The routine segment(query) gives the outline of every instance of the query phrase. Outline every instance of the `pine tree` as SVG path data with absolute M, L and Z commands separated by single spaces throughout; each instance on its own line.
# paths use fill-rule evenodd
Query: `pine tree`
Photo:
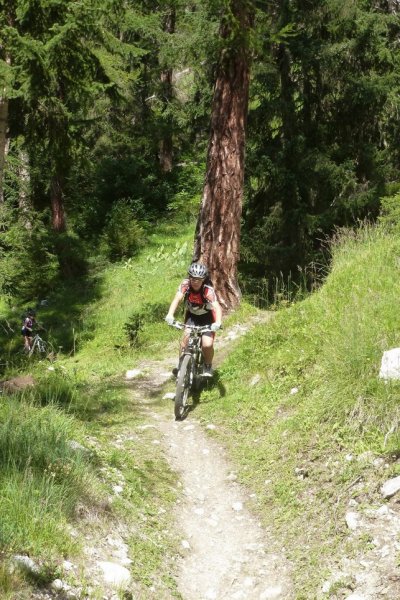
M 250 37 L 253 25 L 254 11 L 253 3 L 246 0 L 231 0 L 224 3 L 220 34 L 223 45 L 219 61 L 213 99 L 205 185 L 198 219 L 194 255 L 194 259 L 207 264 L 214 282 L 219 292 L 219 298 L 225 310 L 235 309 L 240 300 L 240 292 L 237 279 L 237 266 L 239 258 L 240 230 L 244 174 L 245 137 L 248 103 L 251 46 Z

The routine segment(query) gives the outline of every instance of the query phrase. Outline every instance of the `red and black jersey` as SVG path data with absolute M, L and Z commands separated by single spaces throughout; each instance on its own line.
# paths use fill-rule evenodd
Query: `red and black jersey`
M 217 301 L 216 293 L 213 287 L 204 283 L 198 292 L 194 291 L 190 286 L 189 279 L 185 279 L 179 286 L 179 291 L 184 295 L 187 309 L 191 314 L 198 315 L 203 315 L 213 310 L 212 304 Z

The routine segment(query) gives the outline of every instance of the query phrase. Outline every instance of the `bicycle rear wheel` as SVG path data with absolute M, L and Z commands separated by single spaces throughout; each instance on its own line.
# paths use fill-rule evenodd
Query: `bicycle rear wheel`
M 176 389 L 174 411 L 176 420 L 181 420 L 185 413 L 189 393 L 191 384 L 192 356 L 188 355 L 184 355 L 179 372 L 176 385 Z

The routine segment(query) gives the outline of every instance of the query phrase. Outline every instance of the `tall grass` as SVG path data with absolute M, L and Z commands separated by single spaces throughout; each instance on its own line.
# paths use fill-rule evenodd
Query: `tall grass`
M 306 590 L 304 598 L 316 597 L 316 590 L 323 568 L 338 552 L 345 530 L 343 511 L 352 494 L 368 498 L 379 488 L 379 480 L 400 472 L 399 465 L 391 458 L 400 454 L 400 413 L 399 409 L 400 383 L 386 384 L 377 378 L 383 350 L 400 346 L 400 313 L 397 308 L 400 289 L 400 237 L 382 229 L 365 225 L 356 232 L 343 232 L 333 244 L 333 261 L 330 274 L 321 289 L 303 301 L 277 314 L 268 326 L 261 326 L 243 341 L 222 367 L 220 377 L 224 384 L 224 395 L 216 388 L 203 396 L 200 406 L 202 418 L 218 420 L 234 432 L 232 451 L 242 466 L 242 477 L 257 489 L 261 509 L 266 519 L 275 521 L 297 567 L 298 589 Z M 383 454 L 392 467 L 383 473 L 368 468 L 368 452 L 373 457 Z M 256 373 L 261 377 L 257 385 L 251 383 Z M 319 567 L 316 571 L 313 565 L 317 558 Z
M 0 407 L 0 478 L 1 484 L 0 507 L 0 545 L 10 550 L 32 553 L 38 556 L 47 557 L 73 550 L 76 544 L 72 542 L 65 527 L 68 519 L 73 515 L 76 504 L 83 497 L 87 497 L 92 487 L 92 478 L 87 455 L 71 444 L 75 439 L 79 427 L 72 417 L 66 415 L 54 406 L 41 407 L 21 398 L 15 399 L 9 398 Z

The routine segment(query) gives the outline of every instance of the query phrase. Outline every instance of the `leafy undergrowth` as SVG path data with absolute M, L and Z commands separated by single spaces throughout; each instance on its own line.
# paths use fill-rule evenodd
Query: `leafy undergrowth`
M 376 500 L 380 484 L 390 476 L 400 474 L 397 458 L 400 454 L 399 412 L 400 384 L 384 384 L 378 377 L 381 357 L 384 350 L 400 346 L 400 314 L 398 310 L 400 257 L 400 238 L 377 229 L 364 228 L 356 234 L 345 234 L 333 247 L 334 258 L 331 272 L 324 286 L 309 298 L 277 314 L 268 325 L 260 326 L 248 335 L 228 358 L 218 373 L 218 385 L 203 395 L 197 413 L 205 420 L 220 423 L 218 429 L 241 467 L 241 479 L 257 491 L 258 507 L 266 522 L 275 524 L 278 536 L 294 563 L 298 598 L 314 598 L 330 567 L 340 556 L 348 542 L 344 514 L 351 497 L 368 504 Z M 373 466 L 373 459 L 383 455 L 388 468 L 379 470 Z

